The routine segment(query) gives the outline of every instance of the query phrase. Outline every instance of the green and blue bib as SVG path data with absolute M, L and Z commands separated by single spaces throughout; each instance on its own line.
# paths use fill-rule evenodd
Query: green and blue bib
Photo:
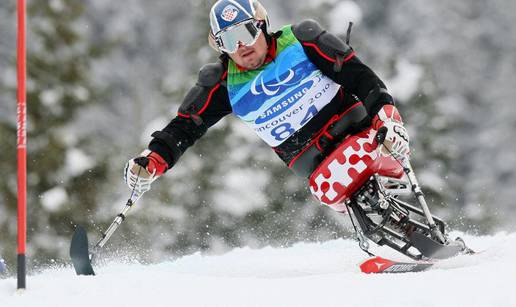
M 232 60 L 229 61 L 227 83 L 230 102 L 234 113 L 256 132 L 264 141 L 272 147 L 276 147 L 300 129 L 334 98 L 338 91 L 340 86 L 322 73 L 307 57 L 300 42 L 296 38 L 292 32 L 291 25 L 282 28 L 282 34 L 277 40 L 277 52 L 275 60 L 255 70 L 240 71 Z

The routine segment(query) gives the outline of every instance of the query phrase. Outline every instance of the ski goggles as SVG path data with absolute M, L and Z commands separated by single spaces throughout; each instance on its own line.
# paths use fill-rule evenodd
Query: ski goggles
M 261 33 L 261 28 L 260 28 L 262 21 L 248 20 L 229 27 L 221 31 L 215 35 L 215 41 L 218 48 L 222 51 L 228 53 L 234 53 L 237 51 L 240 44 L 247 46 L 251 46 L 256 42 L 258 38 Z

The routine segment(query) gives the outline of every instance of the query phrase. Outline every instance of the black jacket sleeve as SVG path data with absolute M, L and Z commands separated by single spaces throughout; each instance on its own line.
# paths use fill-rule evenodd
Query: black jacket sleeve
M 343 86 L 344 90 L 356 95 L 364 104 L 370 116 L 374 117 L 383 105 L 388 104 L 395 104 L 392 98 L 388 93 L 385 85 L 383 82 L 369 67 L 362 63 L 356 55 L 352 54 L 352 57 L 344 63 L 340 72 L 335 72 L 330 66 L 324 58 L 322 61 L 320 56 L 318 59 L 319 65 L 317 64 L 323 73 L 339 84 Z
M 178 114 L 165 128 L 152 134 L 153 138 L 148 147 L 152 151 L 156 152 L 162 156 L 168 164 L 169 169 L 175 164 L 184 152 L 206 133 L 207 130 L 226 115 L 232 113 L 232 109 L 230 104 L 227 90 L 225 85 L 226 69 L 220 70 L 220 65 L 214 72 L 214 67 L 205 67 L 216 64 L 209 64 L 201 69 L 197 83 L 188 93 L 184 99 L 183 103 L 179 109 Z

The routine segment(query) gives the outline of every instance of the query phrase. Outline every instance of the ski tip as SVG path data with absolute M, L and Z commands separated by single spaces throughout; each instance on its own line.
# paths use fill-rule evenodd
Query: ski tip
M 402 262 L 390 260 L 377 256 L 363 262 L 360 266 L 361 271 L 366 274 L 389 273 L 398 273 L 419 272 L 423 271 L 431 267 L 434 263 L 421 261 L 413 262 Z
M 95 275 L 93 268 L 91 264 L 90 256 L 89 251 L 87 234 L 85 229 L 79 225 L 77 225 L 74 233 L 72 239 L 70 247 L 70 257 L 77 275 Z
M 362 272 L 367 274 L 376 273 L 380 273 L 384 271 L 387 268 L 393 265 L 395 263 L 391 261 L 377 256 L 375 257 L 367 260 L 363 262 L 360 266 L 360 268 Z

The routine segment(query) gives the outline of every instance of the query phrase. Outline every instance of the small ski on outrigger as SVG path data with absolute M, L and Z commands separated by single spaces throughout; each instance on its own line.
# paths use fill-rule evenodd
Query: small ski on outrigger
M 91 253 L 90 250 L 86 231 L 82 226 L 77 225 L 71 241 L 70 250 L 70 256 L 77 275 L 95 275 L 92 265 L 93 260 L 100 250 L 107 242 L 111 236 L 118 227 L 125 219 L 127 213 L 132 206 L 141 195 L 134 194 L 128 200 L 123 210 L 119 213 L 106 231 L 102 233 L 102 237 L 94 246 Z
M 107 242 L 118 227 L 125 219 L 127 214 L 131 208 L 144 193 L 139 193 L 133 188 L 130 196 L 123 210 L 116 216 L 114 220 L 105 232 L 102 233 L 102 237 L 94 246 L 91 252 L 90 252 L 87 234 L 86 230 L 81 226 L 77 224 L 72 238 L 70 248 L 70 256 L 77 275 L 95 275 L 92 264 L 93 260 L 100 250 Z M 134 161 L 143 168 L 147 167 L 148 161 L 146 157 L 141 157 Z M 138 179 L 140 176 L 141 167 L 138 172 Z

